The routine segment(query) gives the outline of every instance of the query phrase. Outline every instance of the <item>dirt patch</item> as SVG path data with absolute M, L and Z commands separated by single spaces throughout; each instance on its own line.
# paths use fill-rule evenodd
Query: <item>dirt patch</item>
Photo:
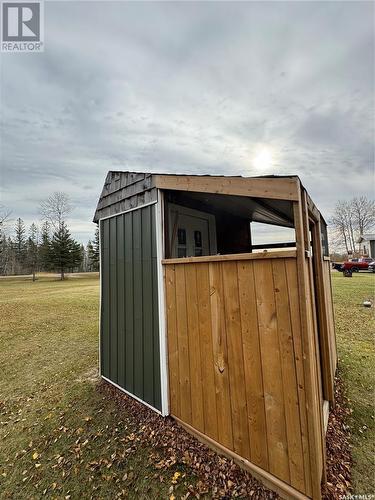
M 198 476 L 198 481 L 189 487 L 189 496 L 198 498 L 202 495 L 207 495 L 211 498 L 228 498 L 235 497 L 268 500 L 279 498 L 275 493 L 267 489 L 258 481 L 228 458 L 219 455 L 188 433 L 170 417 L 164 418 L 104 381 L 99 385 L 99 389 L 118 404 L 124 408 L 128 416 L 134 420 L 138 429 L 137 435 L 142 442 L 146 442 L 155 450 L 150 456 L 150 464 L 157 469 L 165 469 L 177 463 L 189 468 Z
M 93 384 L 98 382 L 99 380 L 99 376 L 98 369 L 96 368 L 92 368 L 86 372 L 80 376 L 80 377 L 75 380 L 76 382 L 85 383 L 83 382 L 93 383 Z

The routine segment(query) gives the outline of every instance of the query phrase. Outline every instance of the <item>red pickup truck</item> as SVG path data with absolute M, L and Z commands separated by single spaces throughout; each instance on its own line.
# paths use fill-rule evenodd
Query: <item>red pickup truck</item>
M 369 265 L 373 262 L 373 258 L 354 258 L 343 263 L 342 262 L 341 271 L 350 270 L 353 272 L 358 272 L 361 270 L 368 270 Z

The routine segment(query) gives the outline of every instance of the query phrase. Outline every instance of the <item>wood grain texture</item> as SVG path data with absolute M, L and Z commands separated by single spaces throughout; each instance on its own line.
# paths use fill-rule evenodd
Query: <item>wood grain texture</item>
M 247 458 L 250 458 L 250 446 L 248 430 L 247 408 L 245 384 L 244 385 L 245 376 L 243 354 L 241 321 L 239 297 L 238 285 L 237 262 L 227 262 L 219 265 L 222 267 L 224 298 L 225 321 L 228 355 L 228 361 L 230 385 L 230 392 L 232 419 L 233 439 L 233 448 L 235 452 Z
M 175 266 L 168 266 L 165 270 L 166 307 L 166 311 L 168 328 L 167 334 L 168 342 L 169 374 L 169 404 L 171 413 L 179 416 L 180 412 L 179 372 L 178 347 L 176 301 Z
M 288 483 L 290 482 L 290 475 L 287 443 L 284 401 L 280 353 L 278 333 L 278 320 L 273 285 L 272 266 L 271 261 L 265 260 L 260 262 L 254 268 L 255 283 L 260 339 L 265 406 L 267 427 L 267 436 L 270 472 Z
M 196 347 L 200 346 L 199 323 L 198 298 L 196 276 L 196 268 L 193 266 L 185 266 L 187 319 L 188 331 L 189 361 L 191 389 L 191 403 L 192 425 L 203 433 L 204 429 L 203 402 L 202 379 L 202 366 L 200 349 Z
M 320 419 L 317 414 L 317 407 L 320 403 L 316 397 L 318 392 L 317 385 L 316 361 L 317 353 L 314 339 L 315 335 L 313 330 L 311 314 L 311 302 L 308 265 L 305 254 L 305 243 L 308 239 L 306 226 L 307 222 L 307 215 L 302 200 L 301 196 L 299 202 L 294 204 L 294 220 L 296 236 L 297 250 L 297 273 L 299 296 L 301 336 L 302 342 L 303 367 L 305 380 L 306 402 L 307 421 L 310 464 L 311 487 L 313 498 L 321 499 L 322 457 Z
M 283 178 L 251 178 L 229 177 L 174 175 L 154 175 L 155 187 L 162 189 L 211 193 L 216 193 L 242 196 L 289 200 L 298 200 L 297 183 L 297 177 Z
M 218 439 L 218 412 L 221 408 L 217 409 L 216 398 L 215 375 L 214 355 L 212 342 L 213 334 L 211 318 L 212 314 L 210 298 L 210 277 L 208 264 L 200 264 L 196 269 L 197 296 L 198 300 L 199 330 L 199 343 L 198 347 L 201 353 L 202 369 L 203 409 L 205 434 L 214 439 Z
M 305 481 L 305 488 L 306 494 L 310 496 L 312 491 L 311 486 L 310 454 L 309 445 L 308 429 L 306 407 L 305 378 L 303 362 L 301 328 L 299 301 L 299 294 L 297 274 L 297 269 L 294 261 L 285 261 L 286 270 L 287 284 L 288 290 L 287 290 L 290 307 L 291 328 L 292 328 L 294 352 L 296 376 L 297 381 L 301 434 Z
M 303 464 L 302 449 L 301 431 L 298 396 L 293 339 L 293 331 L 291 325 L 291 316 L 286 275 L 285 261 L 272 261 L 272 267 L 276 304 L 282 378 L 285 410 L 289 463 L 291 485 L 302 491 L 305 489 L 304 470 L 300 463 Z
M 304 493 L 311 493 L 309 442 L 307 432 L 305 386 L 302 355 L 296 261 L 289 258 L 232 261 L 192 262 L 181 265 L 166 265 L 165 269 L 171 414 L 209 438 Z
M 257 260 L 279 258 L 296 258 L 296 250 L 291 250 L 269 251 L 266 250 L 262 252 L 252 253 L 229 254 L 227 255 L 214 255 L 198 257 L 177 258 L 169 259 L 163 259 L 162 263 L 167 265 L 176 264 L 198 263 L 205 262 L 211 262 L 249 260 Z
M 233 438 L 232 415 L 230 392 L 230 388 L 228 358 L 228 352 L 225 325 L 224 292 L 222 276 L 220 264 L 215 262 L 209 265 L 209 280 L 210 292 L 212 344 L 214 365 L 216 402 L 217 407 L 218 439 L 226 446 L 233 448 Z
M 266 426 L 265 407 L 259 333 L 254 279 L 253 262 L 238 262 L 238 275 L 239 297 L 241 319 L 242 335 L 242 345 L 244 361 L 245 379 L 250 446 L 250 461 L 262 468 L 268 470 L 268 455 Z
M 190 362 L 189 357 L 189 335 L 187 317 L 186 282 L 185 281 L 185 266 L 176 266 L 175 270 L 176 286 L 176 304 L 177 326 L 178 349 L 179 371 L 179 385 L 180 407 L 181 418 L 188 423 L 192 424 L 191 393 Z

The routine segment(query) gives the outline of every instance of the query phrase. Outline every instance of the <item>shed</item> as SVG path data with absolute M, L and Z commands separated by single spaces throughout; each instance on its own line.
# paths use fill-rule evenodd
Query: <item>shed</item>
M 107 176 L 94 217 L 100 228 L 100 267 L 101 285 L 100 328 L 100 375 L 106 380 L 164 416 L 170 415 L 200 439 L 236 460 L 269 486 L 287 498 L 320 498 L 321 483 L 325 481 L 325 434 L 330 406 L 334 405 L 334 377 L 337 363 L 326 223 L 297 176 L 281 177 L 248 177 L 173 175 L 110 171 Z M 290 228 L 295 236 L 291 241 L 256 244 L 252 241 L 252 226 L 255 222 Z

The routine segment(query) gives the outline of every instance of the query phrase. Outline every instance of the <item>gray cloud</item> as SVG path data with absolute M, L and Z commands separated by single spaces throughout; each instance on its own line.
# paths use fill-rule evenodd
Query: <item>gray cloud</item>
M 328 216 L 336 199 L 361 194 L 372 195 L 371 179 L 374 163 L 374 35 L 372 2 L 160 2 L 46 2 L 46 51 L 42 54 L 1 54 L 1 201 L 28 222 L 38 218 L 38 201 L 56 189 L 70 192 L 76 207 L 71 224 L 75 236 L 85 241 L 93 234 L 91 218 L 107 169 L 127 169 L 178 172 L 258 175 L 262 173 L 298 174 L 323 212 Z M 272 151 L 273 165 L 262 172 L 254 167 L 253 160 L 260 147 Z

